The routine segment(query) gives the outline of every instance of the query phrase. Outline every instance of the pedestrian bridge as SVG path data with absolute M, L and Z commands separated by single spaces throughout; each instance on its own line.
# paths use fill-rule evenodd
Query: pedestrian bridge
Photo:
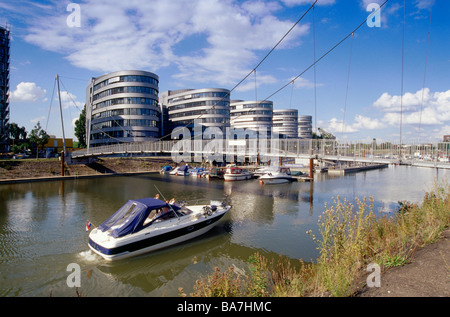
M 285 160 L 300 159 L 313 159 L 325 162 L 343 162 L 391 164 L 399 164 L 437 168 L 450 168 L 450 143 L 418 144 L 406 144 L 400 145 L 387 142 L 379 144 L 375 142 L 367 143 L 354 141 L 340 142 L 336 140 L 292 139 L 252 139 L 240 140 L 226 139 L 222 140 L 178 140 L 135 143 L 127 143 L 96 147 L 71 152 L 71 158 L 74 163 L 78 160 L 105 156 L 160 155 L 170 155 L 175 162 L 201 162 L 205 161 L 228 162 L 242 162 L 246 161 L 255 162 L 265 162 L 281 159 Z

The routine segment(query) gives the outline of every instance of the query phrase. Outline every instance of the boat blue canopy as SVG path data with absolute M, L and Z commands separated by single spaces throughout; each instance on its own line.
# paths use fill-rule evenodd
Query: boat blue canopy
M 137 232 L 143 228 L 143 224 L 145 220 L 149 215 L 152 210 L 158 209 L 166 207 L 170 208 L 175 206 L 169 206 L 169 204 L 161 200 L 153 198 L 143 198 L 145 199 L 130 200 L 125 204 L 108 219 L 97 228 L 103 232 L 104 232 L 112 229 L 111 234 L 113 237 L 118 238 L 133 233 Z

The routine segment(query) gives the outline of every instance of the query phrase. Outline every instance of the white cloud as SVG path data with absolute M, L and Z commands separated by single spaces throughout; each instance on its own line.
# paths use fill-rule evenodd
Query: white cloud
M 45 96 L 46 94 L 46 90 L 39 87 L 33 82 L 22 82 L 17 85 L 15 90 L 12 92 L 10 97 L 12 102 L 46 102 Z
M 362 130 L 376 130 L 385 128 L 385 124 L 380 121 L 380 120 L 367 117 L 360 115 L 356 115 L 355 119 L 355 123 L 351 126 L 355 129 Z
M 308 4 L 310 5 L 314 3 L 314 0 L 282 0 L 282 1 L 286 6 L 290 7 Z M 328 5 L 333 4 L 337 1 L 335 0 L 319 0 L 316 5 Z
M 443 136 L 446 135 L 450 135 L 450 125 L 444 125 L 446 126 L 442 126 L 440 129 L 436 129 L 434 130 L 435 134 L 434 137 L 437 139 L 443 139 Z
M 277 2 L 253 1 L 240 2 L 232 0 L 221 1 L 217 0 L 176 0 L 172 1 L 158 0 L 145 2 L 136 0 L 86 0 L 81 6 L 81 28 L 69 28 L 66 23 L 67 11 L 58 16 L 52 16 L 53 12 L 48 11 L 45 23 L 38 20 L 30 30 L 26 40 L 45 49 L 65 54 L 67 59 L 75 66 L 105 73 L 125 69 L 140 69 L 156 72 L 160 69 L 175 64 L 178 68 L 176 79 L 192 82 L 212 82 L 224 85 L 231 85 L 242 79 L 257 62 L 259 56 L 273 47 L 292 26 L 294 22 L 277 18 L 274 14 L 282 6 Z M 309 24 L 297 26 L 278 49 L 300 45 L 301 37 L 309 33 Z
M 62 106 L 64 109 L 68 109 L 70 107 L 75 107 L 81 110 L 84 106 L 84 103 L 79 101 L 77 101 L 77 97 L 73 94 L 69 92 L 65 91 L 61 91 L 60 96 L 61 94 L 61 102 Z
M 312 82 L 304 78 L 301 77 L 296 80 L 295 79 L 294 87 L 298 89 L 311 89 L 315 87 L 321 87 L 325 86 L 321 83 L 318 83 L 314 84 L 314 82 Z M 292 81 L 295 78 L 291 78 Z
M 345 126 L 343 120 L 335 119 L 337 118 L 332 118 L 330 121 L 325 124 L 324 130 L 331 133 L 353 133 L 359 131 L 346 123 Z
M 42 123 L 43 122 L 47 119 L 46 116 L 42 116 L 40 117 L 34 118 L 29 121 L 32 123 L 37 124 L 38 122 Z M 42 124 L 41 125 L 42 127 Z
M 436 124 L 443 124 L 446 122 L 450 121 L 450 90 L 443 92 L 432 92 L 427 88 L 419 90 L 415 93 L 405 93 L 403 97 L 403 109 L 402 124 L 423 124 L 427 125 Z M 392 96 L 385 92 L 373 105 L 376 108 L 385 112 L 383 121 L 390 125 L 399 125 L 400 121 L 400 113 L 402 101 L 400 96 Z
M 426 9 L 430 9 L 432 2 L 434 3 L 434 0 L 416 0 L 415 3 L 417 9 L 422 10 Z
M 377 130 L 382 129 L 386 127 L 386 125 L 378 119 L 371 118 L 361 115 L 356 115 L 353 123 L 349 122 L 345 122 L 345 126 L 343 121 L 335 118 L 331 119 L 325 126 L 325 130 L 329 132 L 336 133 L 354 133 L 358 132 L 362 130 Z

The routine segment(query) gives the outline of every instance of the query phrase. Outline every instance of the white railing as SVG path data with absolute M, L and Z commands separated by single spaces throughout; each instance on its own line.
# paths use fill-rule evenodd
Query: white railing
M 381 144 L 352 141 L 342 142 L 334 140 L 279 139 L 257 140 L 225 140 L 160 141 L 137 143 L 128 143 L 104 146 L 76 151 L 72 153 L 72 159 L 88 157 L 127 154 L 170 154 L 174 156 L 183 154 L 188 155 L 192 154 L 206 158 L 214 154 L 219 155 L 252 157 L 259 156 L 269 158 L 314 158 L 328 160 L 399 164 L 407 164 L 411 165 L 441 168 L 450 168 L 450 143 L 417 144 L 399 145 L 387 142 Z

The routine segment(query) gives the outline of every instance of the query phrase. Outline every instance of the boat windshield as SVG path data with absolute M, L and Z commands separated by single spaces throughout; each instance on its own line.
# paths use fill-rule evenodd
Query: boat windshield
M 240 174 L 242 173 L 242 169 L 238 168 L 232 168 L 227 171 L 229 174 Z
M 193 212 L 187 208 L 183 206 L 171 205 L 171 208 L 167 207 L 160 208 L 152 210 L 144 221 L 143 226 L 144 228 L 154 223 L 158 223 L 167 220 L 175 218 L 178 218 L 189 214 Z
M 119 228 L 126 226 L 130 221 L 134 219 L 137 214 L 142 212 L 146 208 L 143 205 L 133 201 L 129 201 L 124 205 L 109 219 L 102 224 L 99 229 L 103 231 L 112 231 Z

